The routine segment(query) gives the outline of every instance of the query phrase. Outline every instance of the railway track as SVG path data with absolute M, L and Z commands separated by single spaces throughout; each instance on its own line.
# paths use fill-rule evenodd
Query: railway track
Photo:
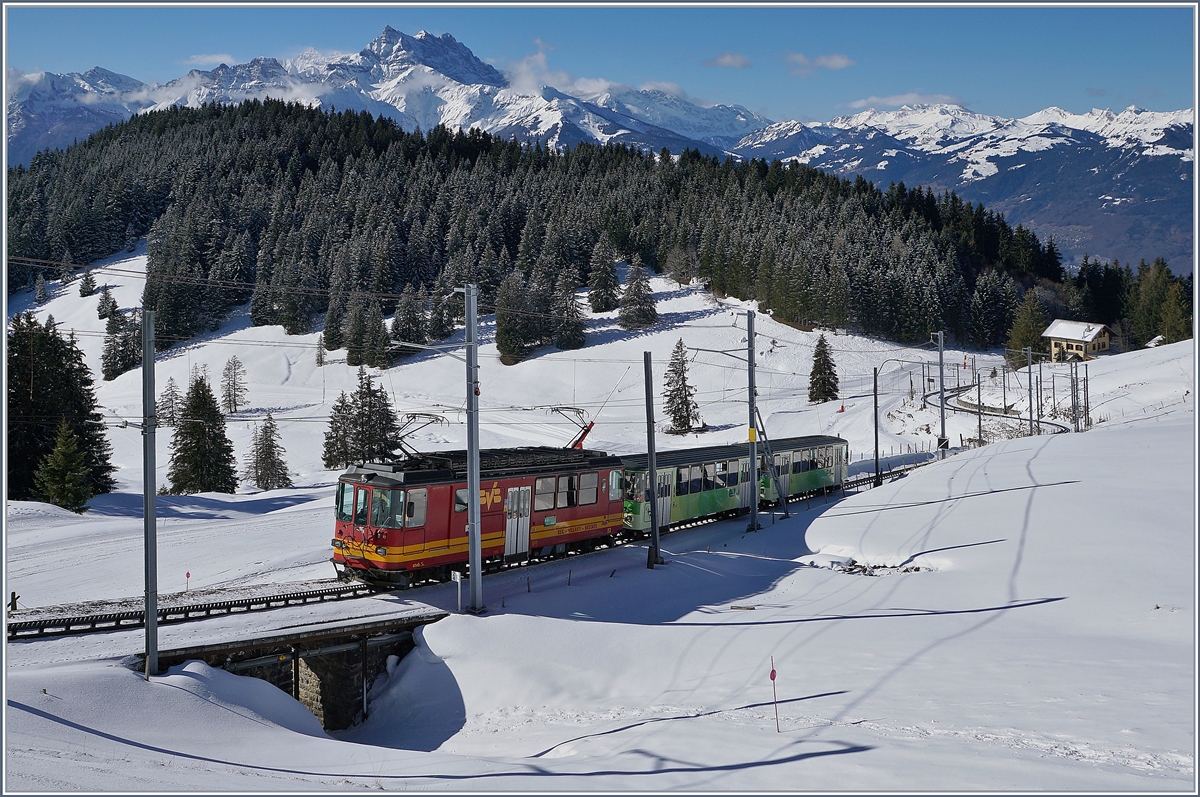
M 359 598 L 373 594 L 377 591 L 363 584 L 350 584 L 331 588 L 306 591 L 159 608 L 155 614 L 159 625 L 180 623 L 203 618 L 266 610 L 310 603 Z M 66 617 L 56 617 L 7 622 L 7 639 L 17 640 L 140 628 L 145 626 L 145 611 L 139 610 Z
M 223 616 L 333 600 L 353 599 L 376 594 L 379 590 L 364 584 L 348 584 L 329 588 L 159 608 L 156 613 L 158 625 L 176 624 L 216 616 Z M 143 628 L 145 624 L 144 609 L 64 617 L 51 617 L 7 622 L 7 638 L 11 641 Z M 874 478 L 874 472 L 848 479 L 838 493 L 870 485 Z M 891 479 L 924 463 L 913 463 L 881 473 L 881 479 Z M 706 518 L 674 527 L 671 532 L 718 521 L 723 518 Z M 798 503 L 814 496 L 792 497 L 788 503 Z

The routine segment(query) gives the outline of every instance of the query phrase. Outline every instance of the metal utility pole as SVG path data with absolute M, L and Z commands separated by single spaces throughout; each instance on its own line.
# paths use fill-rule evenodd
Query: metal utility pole
M 470 593 L 469 611 L 474 614 L 480 614 L 486 611 L 483 601 L 480 502 L 479 408 L 478 403 L 479 391 L 477 353 L 477 285 L 467 283 L 464 293 L 466 324 L 465 353 L 466 357 L 467 465 L 468 520 L 467 527 L 469 547 Z
M 982 410 L 981 387 L 981 379 L 978 371 L 976 371 L 977 393 L 978 428 L 978 445 L 983 446 L 982 425 Z
M 1044 399 L 1043 390 L 1043 371 L 1042 367 L 1044 362 L 1044 358 L 1039 359 L 1038 382 L 1038 417 L 1040 421 L 1044 416 L 1044 412 L 1043 403 Z M 1039 426 L 1039 435 L 1040 433 L 1040 424 Z
M 948 440 L 946 436 L 945 419 L 945 391 L 944 368 L 944 332 L 938 330 L 937 334 L 939 355 L 939 394 L 940 416 L 940 434 L 938 439 L 939 459 L 945 459 L 945 452 L 948 448 Z
M 750 471 L 751 486 L 750 491 L 750 519 L 748 530 L 755 531 L 760 528 L 758 520 L 759 486 L 756 419 L 755 352 L 754 311 L 747 310 L 747 319 L 748 402 L 748 428 Z
M 1027 364 L 1029 411 L 1029 435 L 1033 437 L 1034 431 L 1034 424 L 1033 383 L 1032 360 L 1032 352 L 1031 347 L 1025 347 L 1025 351 L 1027 358 Z
M 879 459 L 879 434 L 878 411 L 878 366 L 873 369 L 873 408 L 874 430 L 874 454 L 875 476 L 873 482 L 873 487 L 877 487 L 881 486 L 881 481 Z
M 1090 428 L 1091 424 L 1090 413 L 1090 398 L 1089 393 L 1088 366 L 1085 361 L 1084 366 L 1085 373 L 1083 383 L 1084 410 L 1085 426 L 1085 430 Z
M 644 351 L 644 362 L 648 458 L 647 477 L 648 481 L 647 492 L 649 501 L 651 533 L 651 545 L 648 552 L 647 569 L 653 569 L 655 564 L 664 563 L 659 554 L 658 481 L 655 441 L 651 352 Z
M 154 329 L 155 311 L 143 308 L 142 331 L 143 402 L 143 420 L 142 424 L 144 477 L 143 484 L 145 602 L 145 680 L 158 673 L 157 623 L 156 494 L 156 460 L 155 437 L 156 415 L 155 396 L 154 359 L 155 334 Z
M 1070 363 L 1070 426 L 1074 431 L 1079 432 L 1079 364 L 1073 359 Z

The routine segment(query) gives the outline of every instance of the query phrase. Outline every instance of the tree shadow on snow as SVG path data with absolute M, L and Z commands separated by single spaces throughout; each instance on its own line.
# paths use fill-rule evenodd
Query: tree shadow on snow
M 247 498 L 236 496 L 217 498 L 202 494 L 190 495 L 156 495 L 156 513 L 159 518 L 204 519 L 226 519 L 240 514 L 259 515 L 316 501 L 324 500 L 326 496 L 294 495 L 284 495 Z M 96 496 L 88 503 L 88 515 L 104 517 L 143 517 L 143 499 L 140 495 L 122 492 Z

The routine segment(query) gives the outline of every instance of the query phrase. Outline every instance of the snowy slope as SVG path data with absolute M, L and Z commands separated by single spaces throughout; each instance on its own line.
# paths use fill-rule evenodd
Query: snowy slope
M 1095 427 L 1088 433 L 1018 438 L 1023 421 L 985 420 L 993 445 L 962 452 L 958 435 L 974 436 L 976 415 L 950 413 L 946 423 L 957 453 L 876 490 L 794 509 L 790 520 L 763 515 L 764 530 L 747 535 L 743 518 L 664 536 L 667 565 L 648 571 L 643 546 L 631 546 L 485 578 L 485 616 L 455 615 L 424 630 L 420 647 L 373 687 L 370 719 L 351 730 L 328 735 L 276 688 L 192 663 L 148 684 L 119 663 L 143 644 L 139 631 L 6 645 L 6 788 L 17 790 L 317 790 L 321 789 L 580 790 L 1012 790 L 1159 791 L 1194 789 L 1195 355 L 1192 341 L 1093 361 L 1087 369 Z M 288 337 L 236 313 L 220 331 L 159 356 L 159 383 L 204 363 L 215 377 L 233 352 L 248 366 L 250 407 L 227 425 L 239 458 L 245 454 L 253 421 L 269 408 L 279 420 L 296 489 L 160 498 L 159 557 L 163 602 L 181 599 L 187 569 L 192 591 L 327 579 L 332 473 L 320 467 L 319 450 L 330 403 L 355 380 L 340 351 L 321 369 L 313 363 L 315 335 Z M 745 345 L 743 308 L 655 278 L 662 325 L 648 333 L 624 333 L 609 314 L 589 317 L 589 347 L 572 353 L 546 348 L 515 367 L 500 366 L 485 318 L 481 354 L 484 445 L 564 444 L 575 430 L 545 408 L 569 403 L 599 414 L 590 445 L 616 452 L 645 448 L 641 351 L 652 351 L 657 379 L 677 338 L 696 348 L 737 350 Z M 936 360 L 936 352 L 829 333 L 844 399 L 815 407 L 804 400 L 815 336 L 758 317 L 759 402 L 771 434 L 835 433 L 848 438 L 859 471 L 873 439 L 869 369 L 882 366 L 880 416 L 884 461 L 912 460 L 936 436 L 937 412 L 908 397 L 922 367 L 887 360 Z M 21 608 L 134 599 L 140 594 L 140 434 L 111 428 L 120 487 L 77 517 L 33 501 L 7 504 L 5 546 L 6 584 L 21 594 Z M 376 375 L 402 408 L 444 413 L 448 425 L 428 428 L 415 442 L 426 449 L 462 447 L 462 363 L 444 355 L 421 355 Z M 689 367 L 710 432 L 681 439 L 658 432 L 658 448 L 744 440 L 745 374 L 730 358 L 699 352 Z M 971 381 L 962 363 L 984 370 L 983 403 L 1026 408 L 1025 375 L 990 378 L 999 355 L 950 351 L 948 384 Z M 51 300 L 36 311 L 74 329 L 95 368 L 101 343 L 94 301 L 51 282 Z M 95 268 L 124 308 L 136 304 L 146 255 L 139 251 Z M 139 415 L 140 371 L 99 386 L 99 400 L 114 417 Z M 455 593 L 451 584 L 404 593 L 402 599 L 454 610 Z M 1064 405 L 1063 381 L 1045 368 L 1044 401 Z M 169 429 L 158 437 L 161 484 L 169 455 Z M 767 674 L 778 669 L 779 729 Z M 211 634 L 209 621 L 168 632 Z M 18 293 L 9 312 L 24 310 L 31 297 Z M 846 573 L 849 559 L 875 569 Z

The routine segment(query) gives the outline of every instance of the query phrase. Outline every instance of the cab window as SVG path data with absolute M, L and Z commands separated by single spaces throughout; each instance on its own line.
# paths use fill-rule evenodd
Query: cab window
M 467 496 L 467 490 L 464 488 L 455 491 L 454 502 L 454 512 L 464 512 L 468 510 Z
M 427 490 L 423 488 L 408 491 L 408 500 L 405 513 L 405 521 L 404 525 L 407 527 L 413 527 L 424 526 L 426 519 L 427 497 Z
M 608 496 L 610 501 L 617 501 L 622 499 L 622 471 L 613 470 L 608 473 L 609 487 Z
M 402 509 L 404 505 L 404 490 L 397 490 L 377 488 L 373 490 L 371 510 L 371 525 L 378 528 L 402 528 Z
M 353 501 L 353 486 L 342 482 L 338 482 L 335 503 L 335 516 L 337 521 L 347 522 L 352 519 Z
M 354 523 L 357 525 L 366 525 L 369 495 L 369 491 L 364 488 L 357 488 L 356 493 L 354 517 Z
M 646 498 L 646 474 L 642 472 L 633 472 L 625 475 L 624 480 L 625 500 L 638 503 L 644 502 Z

